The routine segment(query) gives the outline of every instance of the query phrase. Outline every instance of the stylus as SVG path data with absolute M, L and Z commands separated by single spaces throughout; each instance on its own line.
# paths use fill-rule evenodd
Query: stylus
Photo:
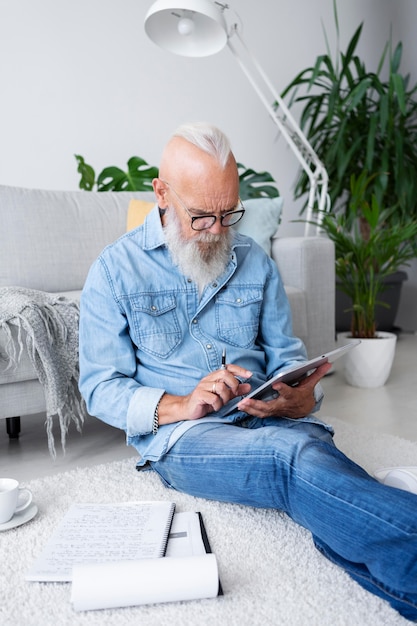
M 226 350 L 224 347 L 222 354 L 221 369 L 224 370 L 226 369 Z

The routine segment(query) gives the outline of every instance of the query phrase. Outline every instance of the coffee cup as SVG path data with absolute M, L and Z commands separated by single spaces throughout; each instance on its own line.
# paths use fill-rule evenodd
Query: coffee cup
M 28 508 L 32 501 L 32 492 L 27 488 L 21 488 L 17 480 L 9 478 L 0 478 L 0 524 L 3 524 L 9 521 L 14 515 Z

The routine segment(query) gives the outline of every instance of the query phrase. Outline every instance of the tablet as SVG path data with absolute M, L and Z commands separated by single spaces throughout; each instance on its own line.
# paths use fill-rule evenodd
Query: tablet
M 278 397 L 279 393 L 271 386 L 279 381 L 291 386 L 295 386 L 303 379 L 315 371 L 320 366 L 326 363 L 332 363 L 362 342 L 358 338 L 343 346 L 323 354 L 320 356 L 296 365 L 290 368 L 280 372 L 253 390 L 248 394 L 235 399 L 229 403 L 230 405 L 222 414 L 225 416 L 235 410 L 239 402 L 244 398 L 252 398 L 267 401 Z

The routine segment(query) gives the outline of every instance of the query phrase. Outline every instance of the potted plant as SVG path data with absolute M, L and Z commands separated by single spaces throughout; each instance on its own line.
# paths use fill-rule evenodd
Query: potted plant
M 79 188 L 88 191 L 95 190 L 99 192 L 112 191 L 153 191 L 152 179 L 158 176 L 158 167 L 150 166 L 143 158 L 136 156 L 130 158 L 127 163 L 127 171 L 115 166 L 106 167 L 96 176 L 94 168 L 86 162 L 83 156 L 75 155 L 78 165 L 77 170 L 80 175 Z M 239 192 L 242 200 L 264 197 L 275 198 L 280 194 L 274 180 L 269 171 L 257 172 L 250 168 L 246 168 L 243 164 L 238 163 L 239 177 Z
M 153 191 L 152 183 L 152 179 L 158 176 L 158 168 L 149 165 L 143 158 L 136 156 L 131 157 L 127 163 L 127 171 L 115 166 L 110 166 L 103 169 L 97 176 L 93 167 L 85 162 L 84 156 L 79 155 L 75 155 L 78 165 L 77 170 L 81 177 L 79 184 L 80 189 L 87 191 L 93 191 L 94 189 L 99 192 L 112 191 Z
M 375 314 L 377 305 L 381 303 L 381 294 L 384 289 L 384 279 L 415 257 L 415 241 L 417 237 L 417 217 L 413 219 L 391 219 L 396 207 L 383 208 L 374 193 L 369 200 L 369 190 L 376 176 L 363 171 L 357 178 L 353 173 L 350 182 L 348 211 L 325 213 L 321 223 L 321 228 L 335 245 L 336 271 L 340 287 L 351 300 L 351 331 L 345 334 L 347 339 L 361 338 L 362 344 L 345 357 L 345 371 L 347 382 L 356 386 L 382 386 L 388 378 L 394 356 L 396 337 L 394 333 L 378 331 Z M 386 366 L 383 372 L 384 351 L 388 352 Z M 369 350 L 376 351 L 376 355 L 369 354 Z M 357 359 L 362 360 L 362 365 L 358 364 Z M 349 369 L 353 364 L 353 372 Z
M 376 72 L 367 70 L 364 62 L 356 52 L 363 28 L 363 23 L 356 30 L 345 51 L 341 53 L 338 42 L 336 54 L 333 59 L 327 44 L 327 53 L 317 57 L 314 65 L 300 72 L 282 93 L 283 97 L 290 96 L 289 106 L 296 104 L 301 107 L 301 126 L 328 172 L 330 181 L 329 192 L 332 210 L 345 215 L 347 228 L 357 217 L 349 215 L 356 202 L 351 202 L 351 176 L 359 177 L 363 171 L 374 173 L 364 192 L 366 201 L 371 205 L 373 196 L 380 207 L 390 207 L 389 213 L 384 216 L 385 228 L 389 229 L 417 217 L 417 85 L 410 86 L 410 78 L 400 73 L 402 50 L 401 42 L 393 49 L 391 41 L 386 43 Z M 301 197 L 308 191 L 309 183 L 305 173 L 301 172 L 296 182 L 295 197 Z M 400 296 L 390 288 L 385 290 L 384 299 L 387 303 L 392 293 L 394 303 Z M 334 1 L 334 10 L 337 39 L 339 43 L 339 27 L 336 5 Z M 390 320 L 385 320 L 386 327 L 392 326 L 396 311 L 392 307 Z M 406 278 L 405 272 L 398 272 L 394 277 L 400 280 Z M 336 328 L 342 325 L 336 320 Z M 392 280 L 386 276 L 385 282 Z

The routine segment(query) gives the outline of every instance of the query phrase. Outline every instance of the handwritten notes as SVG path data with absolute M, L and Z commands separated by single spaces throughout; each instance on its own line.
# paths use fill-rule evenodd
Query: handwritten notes
M 73 565 L 77 563 L 105 563 L 162 557 L 165 551 L 175 506 L 173 502 L 159 501 L 147 501 L 112 504 L 76 504 L 71 507 L 46 545 L 43 551 L 25 578 L 34 581 L 71 581 Z

